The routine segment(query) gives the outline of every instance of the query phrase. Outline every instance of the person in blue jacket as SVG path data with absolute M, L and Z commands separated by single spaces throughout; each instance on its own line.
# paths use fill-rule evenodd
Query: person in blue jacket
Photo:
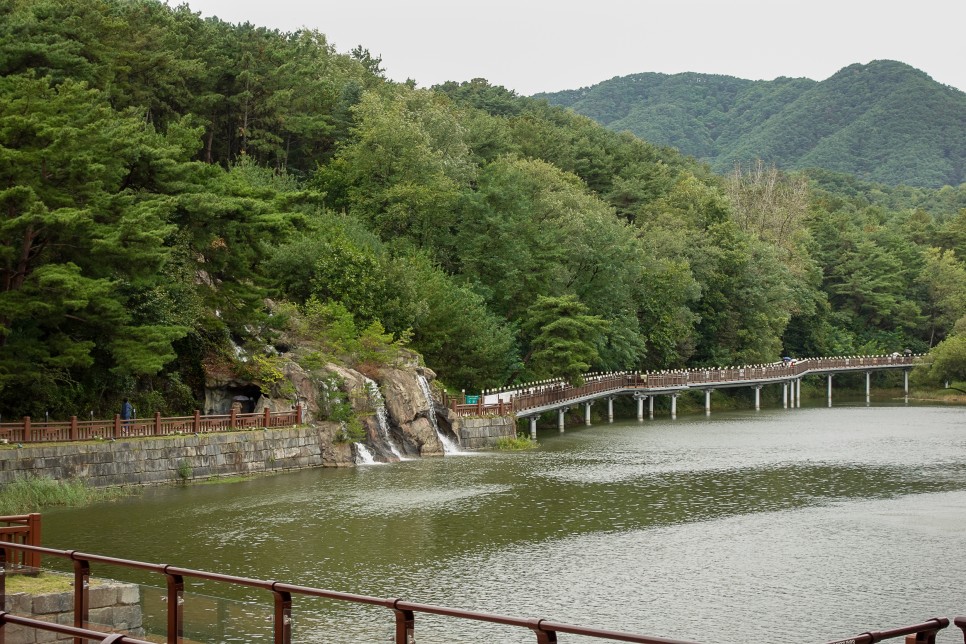
M 121 407 L 120 417 L 123 422 L 124 420 L 124 430 L 126 434 L 131 420 L 135 417 L 135 409 L 128 399 L 125 398 Z

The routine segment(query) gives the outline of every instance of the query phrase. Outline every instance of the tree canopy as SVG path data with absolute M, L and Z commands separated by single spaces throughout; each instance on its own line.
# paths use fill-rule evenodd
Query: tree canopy
M 653 369 L 775 361 L 782 355 L 851 354 L 955 346 L 956 324 L 966 313 L 963 255 L 966 251 L 966 189 L 892 187 L 826 169 L 791 174 L 770 163 L 730 166 L 723 176 L 694 158 L 479 79 L 424 89 L 385 80 L 379 59 L 361 47 L 341 55 L 316 31 L 281 32 L 247 24 L 233 25 L 153 0 L 0 0 L 0 413 L 7 415 L 111 410 L 127 394 L 150 395 L 159 411 L 188 411 L 203 399 L 204 374 L 224 367 L 268 370 L 291 330 L 319 345 L 312 358 L 365 362 L 408 343 L 450 388 L 476 390 L 534 377 L 562 376 L 576 382 L 588 370 Z M 740 86 L 722 77 L 703 90 L 694 114 L 717 118 L 748 98 Z M 775 107 L 794 104 L 807 84 L 784 80 L 780 96 L 758 99 Z M 237 356 L 258 356 L 246 368 Z

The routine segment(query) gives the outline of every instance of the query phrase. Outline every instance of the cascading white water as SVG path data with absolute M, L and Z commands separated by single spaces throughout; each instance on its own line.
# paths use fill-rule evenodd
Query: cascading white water
M 439 439 L 443 446 L 444 453 L 460 453 L 461 451 L 459 444 L 448 437 L 439 428 L 436 416 L 435 404 L 433 400 L 429 383 L 423 374 L 417 374 L 417 378 L 429 406 L 429 419 Z
M 400 460 L 405 460 L 395 444 L 389 432 L 388 415 L 383 397 L 376 382 L 367 377 L 363 376 L 374 404 L 377 421 L 380 432 L 393 454 Z
M 356 463 L 360 465 L 365 465 L 378 464 L 375 460 L 372 454 L 366 446 L 362 443 L 353 443 L 356 451 Z

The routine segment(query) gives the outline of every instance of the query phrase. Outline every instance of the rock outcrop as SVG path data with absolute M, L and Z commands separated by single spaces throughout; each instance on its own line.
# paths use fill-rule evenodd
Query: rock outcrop
M 438 400 L 434 400 L 433 385 L 436 375 L 432 370 L 420 365 L 418 354 L 403 352 L 395 364 L 368 368 L 367 374 L 341 365 L 330 363 L 319 369 L 308 371 L 293 360 L 284 359 L 280 368 L 284 377 L 270 387 L 247 381 L 242 376 L 222 370 L 209 372 L 206 387 L 206 405 L 212 413 L 224 413 L 241 398 L 249 399 L 241 411 L 258 413 L 267 407 L 272 410 L 290 409 L 296 401 L 303 406 L 303 417 L 308 422 L 328 420 L 342 423 L 343 433 L 335 439 L 344 445 L 327 453 L 325 460 L 328 465 L 347 465 L 371 458 L 378 461 L 396 461 L 406 458 L 445 455 L 444 435 L 452 445 L 459 445 L 459 438 L 453 431 L 444 410 L 440 414 Z
M 415 453 L 421 456 L 443 456 L 445 451 L 439 432 L 443 431 L 435 414 L 436 402 L 427 399 L 427 391 L 431 392 L 431 384 L 436 374 L 423 366 L 413 369 L 388 368 L 383 371 L 381 385 L 389 416 L 398 426 L 408 453 Z M 424 379 L 426 388 L 420 382 L 420 378 Z

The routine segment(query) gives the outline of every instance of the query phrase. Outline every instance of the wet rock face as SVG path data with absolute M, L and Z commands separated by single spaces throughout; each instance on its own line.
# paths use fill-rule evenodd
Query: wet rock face
M 419 380 L 420 376 L 429 382 L 436 377 L 431 370 L 423 369 L 419 372 L 394 368 L 383 370 L 380 384 L 384 396 L 389 417 L 400 432 L 407 447 L 413 449 L 419 456 L 444 455 L 444 448 L 435 429 L 431 418 L 435 405 L 431 405 Z
M 327 389 L 322 396 L 305 393 L 302 399 L 309 401 L 307 411 L 315 418 L 327 417 L 331 410 L 323 409 L 327 401 L 341 400 L 349 402 L 364 426 L 366 435 L 365 444 L 376 460 L 391 462 L 410 457 L 441 456 L 446 452 L 439 433 L 445 433 L 455 444 L 459 441 L 438 401 L 431 399 L 436 374 L 430 369 L 423 367 L 414 359 L 389 367 L 383 367 L 369 376 L 341 365 L 329 364 L 325 366 L 325 375 L 314 377 L 315 388 Z M 345 456 L 352 459 L 351 449 Z
M 206 396 L 212 406 L 224 407 L 231 404 L 231 393 L 254 390 L 258 393 L 251 396 L 253 411 L 260 412 L 267 408 L 273 411 L 291 409 L 297 398 L 303 409 L 303 418 L 310 423 L 319 420 L 336 420 L 336 409 L 348 403 L 365 429 L 365 446 L 376 460 L 393 461 L 408 457 L 442 456 L 445 451 L 440 436 L 441 431 L 455 444 L 459 441 L 438 401 L 432 401 L 432 383 L 437 377 L 432 370 L 419 365 L 418 356 L 406 354 L 396 365 L 382 367 L 370 377 L 356 370 L 330 363 L 321 369 L 308 372 L 293 361 L 286 362 L 282 370 L 287 382 L 282 387 L 274 386 L 275 395 L 262 395 L 258 389 L 258 385 L 221 374 L 209 376 Z M 351 465 L 354 461 L 354 451 L 349 443 L 339 448 L 337 444 L 323 456 L 327 465 Z

